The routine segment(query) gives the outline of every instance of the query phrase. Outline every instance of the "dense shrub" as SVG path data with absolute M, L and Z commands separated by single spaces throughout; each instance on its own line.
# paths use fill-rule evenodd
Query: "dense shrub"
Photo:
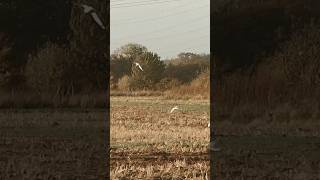
M 118 80 L 122 77 L 126 75 L 131 77 L 132 69 L 131 71 L 133 64 L 134 66 L 134 60 L 139 56 L 144 53 L 148 52 L 148 50 L 146 47 L 139 44 L 130 43 L 125 45 L 124 45 L 117 49 L 111 54 L 110 69 L 110 76 L 112 76 L 112 82 L 113 84 L 117 84 Z
M 69 91 L 70 94 L 73 89 L 73 79 L 71 79 L 72 69 L 72 65 L 70 61 L 70 54 L 69 50 L 64 47 L 59 46 L 51 43 L 47 43 L 47 44 L 44 48 L 40 49 L 36 55 L 30 56 L 25 71 L 27 80 L 27 84 L 35 90 L 40 94 L 45 92 L 48 93 L 54 93 L 58 94 Z
M 206 69 L 210 67 L 210 56 L 206 54 L 201 55 L 203 54 L 184 53 L 180 53 L 177 58 L 165 61 L 166 65 L 165 73 L 164 73 L 166 78 L 172 79 L 176 79 L 182 82 L 183 83 L 188 83 L 192 81 L 194 79 Z
M 111 57 L 110 66 L 110 76 L 112 77 L 112 81 L 111 83 L 117 84 L 118 80 L 122 77 L 126 75 L 129 76 L 131 75 L 132 60 L 122 55 L 114 55 L 114 53 Z
M 190 87 L 195 87 L 201 89 L 203 90 L 201 91 L 207 91 L 207 93 L 209 93 L 210 87 L 210 69 L 207 69 L 200 74 L 192 81 L 190 85 L 192 86 Z
M 294 33 L 290 40 L 283 45 L 280 53 L 276 54 L 276 58 L 282 61 L 281 67 L 282 66 L 287 78 L 288 83 L 292 84 L 312 86 L 319 85 L 320 83 L 320 63 L 319 59 L 320 55 L 320 35 L 319 24 L 310 24 L 300 31 Z
M 174 78 L 172 79 L 168 78 L 164 78 L 162 79 L 161 79 L 159 83 L 156 84 L 156 89 L 160 90 L 161 91 L 167 90 L 178 87 L 178 86 L 182 85 L 181 81 L 177 80 L 179 79 Z
M 288 41 L 281 44 L 280 48 L 274 54 L 264 58 L 255 67 L 256 71 L 252 74 L 247 70 L 241 70 L 222 74 L 217 80 L 214 92 L 218 111 L 226 113 L 233 112 L 234 109 L 241 109 L 241 107 L 254 107 L 257 114 L 269 113 L 284 105 L 288 105 L 292 111 L 295 111 L 315 104 L 317 109 L 318 107 L 314 100 L 320 98 L 319 88 L 320 72 L 319 54 L 320 50 L 319 41 L 320 43 L 320 36 L 319 25 L 315 22 L 308 25 L 292 34 Z M 314 109 L 309 109 L 307 113 L 313 113 Z
M 130 79 L 130 85 L 132 89 L 154 89 L 156 84 L 163 78 L 163 75 L 165 68 L 163 61 L 161 61 L 159 56 L 155 53 L 150 52 L 146 52 L 136 57 L 134 63 L 138 63 L 142 66 L 143 71 L 137 66 L 136 65 L 132 66 L 132 75 Z
M 126 75 L 121 78 L 120 79 L 118 82 L 118 85 L 117 86 L 119 90 L 127 91 L 130 90 L 130 77 Z
M 177 98 L 196 99 L 209 99 L 210 95 L 210 70 L 208 69 L 199 74 L 194 80 L 193 79 L 190 83 L 184 84 L 179 85 L 166 90 L 165 94 L 167 98 Z

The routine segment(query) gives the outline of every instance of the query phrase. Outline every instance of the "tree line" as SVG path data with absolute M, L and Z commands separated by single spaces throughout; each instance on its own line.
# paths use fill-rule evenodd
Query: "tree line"
M 319 56 L 320 48 L 319 44 L 320 40 L 320 10 L 320 2 L 316 0 L 308 0 L 304 1 L 294 0 L 257 0 L 221 1 L 215 0 L 221 5 L 216 7 L 214 14 L 214 22 L 212 32 L 213 36 L 212 47 L 213 52 L 212 56 L 216 66 L 214 73 L 214 82 L 213 90 L 216 103 L 215 115 L 220 119 L 230 119 L 238 121 L 250 122 L 258 118 L 262 120 L 271 112 L 277 117 L 286 114 L 298 119 L 303 120 L 317 116 L 320 104 L 316 101 L 320 96 L 319 90 L 320 80 L 320 65 Z
M 283 43 L 289 40 L 292 34 L 304 28 L 305 24 L 308 24 L 312 21 L 318 21 L 320 17 L 320 2 L 316 0 L 308 0 L 304 1 L 296 0 L 215 0 L 211 3 L 215 4 L 212 14 L 213 18 L 213 26 L 211 30 L 213 39 L 211 44 L 212 50 L 217 58 L 217 64 L 223 72 L 229 72 L 236 71 L 240 69 L 250 69 L 255 70 L 255 66 L 265 57 L 274 54 Z
M 157 53 L 149 51 L 145 46 L 138 44 L 130 43 L 125 45 L 124 45 L 116 50 L 111 54 L 110 75 L 110 80 L 111 88 L 115 90 L 159 90 L 163 91 L 183 84 L 187 84 L 198 77 L 202 72 L 209 71 L 210 65 L 210 54 L 198 54 L 187 52 L 179 53 L 176 58 L 161 61 L 159 56 Z M 143 68 L 142 70 L 134 63 L 138 63 Z

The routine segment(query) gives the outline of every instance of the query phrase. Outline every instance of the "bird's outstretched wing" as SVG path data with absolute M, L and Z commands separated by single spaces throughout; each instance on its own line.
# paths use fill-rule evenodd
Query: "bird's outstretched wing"
M 179 108 L 176 106 L 172 108 L 170 112 L 171 113 L 175 110 Z
M 139 65 L 138 65 L 141 71 L 143 71 L 142 67 Z
M 105 30 L 106 29 L 104 25 L 96 13 L 97 12 L 91 12 L 91 15 L 94 20 L 101 28 Z
M 135 63 L 135 64 L 138 68 L 139 66 L 139 68 L 142 72 L 143 70 L 140 64 L 136 62 Z
M 90 12 L 95 10 L 94 9 L 94 8 L 90 6 L 83 4 L 80 5 L 83 7 L 84 11 L 85 14 Z

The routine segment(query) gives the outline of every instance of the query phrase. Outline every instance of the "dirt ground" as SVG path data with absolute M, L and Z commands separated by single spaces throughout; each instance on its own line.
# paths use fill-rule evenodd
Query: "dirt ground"
M 218 138 L 222 151 L 214 154 L 214 178 L 217 179 L 284 179 L 292 180 L 315 179 L 320 179 L 320 156 L 319 152 L 320 148 L 320 137 L 295 137 L 273 136 L 223 136 Z
M 0 179 L 96 179 L 105 179 L 107 166 L 106 162 L 106 147 L 104 141 L 105 124 L 104 120 L 105 114 L 104 110 L 51 109 L 32 109 L 26 110 L 24 109 L 16 110 L 0 110 Z

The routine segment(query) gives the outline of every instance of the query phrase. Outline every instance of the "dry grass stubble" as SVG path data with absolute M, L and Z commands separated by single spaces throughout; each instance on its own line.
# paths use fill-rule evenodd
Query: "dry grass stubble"
M 207 148 L 209 141 L 209 128 L 206 128 L 209 120 L 208 112 L 209 102 L 201 101 L 183 101 L 163 100 L 160 98 L 138 98 L 120 97 L 111 99 L 111 179 L 130 178 L 144 178 L 181 179 L 185 178 L 192 179 L 209 179 L 209 157 Z M 177 104 L 180 109 L 172 114 L 169 113 L 170 109 Z

